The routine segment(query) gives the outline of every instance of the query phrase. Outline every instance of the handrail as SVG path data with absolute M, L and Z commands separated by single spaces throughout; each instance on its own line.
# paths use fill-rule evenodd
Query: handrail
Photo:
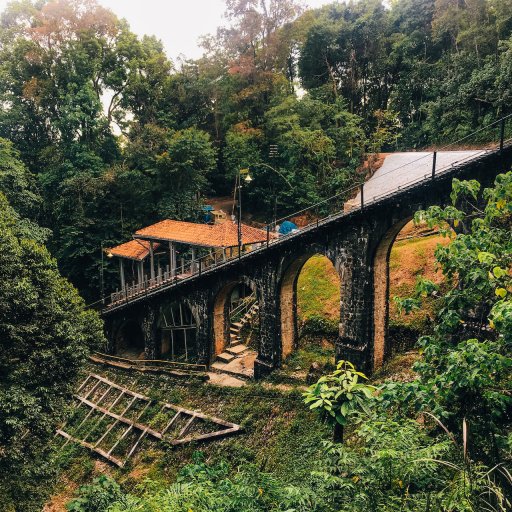
M 256 302 L 256 294 L 254 291 L 252 294 L 244 298 L 239 305 L 230 312 L 229 316 L 231 323 L 241 312 L 247 312 Z
M 395 190 L 378 195 L 374 195 L 370 200 L 361 197 L 361 208 L 370 206 L 424 180 L 431 181 L 436 175 L 460 165 L 465 162 L 477 159 L 491 151 L 497 151 L 498 147 L 491 149 L 487 148 L 479 150 L 475 153 L 443 167 L 435 169 L 435 156 L 438 151 L 443 151 L 466 140 L 472 136 L 501 123 L 501 130 L 499 144 L 499 148 L 501 152 L 505 143 L 509 143 L 511 139 L 504 140 L 505 124 L 506 120 L 512 118 L 512 113 L 457 140 L 418 158 L 389 170 L 373 178 L 374 182 L 402 168 L 427 158 L 433 157 L 434 166 L 431 173 L 402 184 Z M 172 276 L 167 272 L 144 282 L 111 294 L 111 302 L 106 309 L 112 308 L 147 293 L 151 290 L 166 285 L 173 286 L 179 282 L 184 281 L 213 268 L 221 267 L 246 255 L 242 254 L 217 262 L 211 260 L 211 256 L 207 255 L 187 264 L 181 268 L 181 274 Z M 338 210 L 324 217 L 316 217 L 313 221 L 300 228 L 299 232 L 294 232 L 274 238 L 269 237 L 251 252 L 264 250 L 270 246 L 303 232 L 318 227 L 335 218 L 340 218 L 359 208 L 355 206 L 348 211 Z M 320 206 L 326 205 L 333 200 L 347 198 L 347 194 L 358 189 L 364 192 L 364 183 L 358 183 L 328 198 L 265 225 L 262 229 L 268 232 L 273 231 L 278 223 L 313 210 L 317 211 Z

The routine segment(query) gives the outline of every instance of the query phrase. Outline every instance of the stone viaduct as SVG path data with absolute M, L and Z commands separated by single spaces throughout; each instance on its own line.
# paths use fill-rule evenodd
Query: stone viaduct
M 171 285 L 162 285 L 140 296 L 116 303 L 103 310 L 110 351 L 114 351 L 116 337 L 122 329 L 139 330 L 143 339 L 147 359 L 160 357 L 160 317 L 163 306 L 171 301 L 187 304 L 196 320 L 197 361 L 209 365 L 216 353 L 216 345 L 228 338 L 227 297 L 234 286 L 241 282 L 252 282 L 255 286 L 259 303 L 260 337 L 254 372 L 256 378 L 260 378 L 281 365 L 283 359 L 293 351 L 297 343 L 297 278 L 304 263 L 314 254 L 324 255 L 332 262 L 340 277 L 339 335 L 336 344 L 336 357 L 350 360 L 369 373 L 381 365 L 391 351 L 387 338 L 390 249 L 396 236 L 417 210 L 434 205 L 442 206 L 449 203 L 452 179 L 477 179 L 484 186 L 491 186 L 497 174 L 510 168 L 512 161 L 512 145 L 504 144 L 502 148 L 486 150 L 458 164 L 452 165 L 434 176 L 423 176 L 412 184 L 401 186 L 371 201 L 367 194 L 351 210 L 338 213 L 260 248 Z

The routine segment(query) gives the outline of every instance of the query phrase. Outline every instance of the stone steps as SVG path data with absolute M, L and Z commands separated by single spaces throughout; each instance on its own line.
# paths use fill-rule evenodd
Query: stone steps
M 238 322 L 234 322 L 230 325 L 229 332 L 229 343 L 228 345 L 221 354 L 217 355 L 215 362 L 211 365 L 212 371 L 223 372 L 227 372 L 225 366 L 236 358 L 244 356 L 250 348 L 242 343 L 240 333 L 245 324 L 250 322 L 259 309 L 258 303 L 255 303 Z M 233 373 L 233 375 L 238 375 L 237 373 Z
M 237 346 L 232 346 L 226 349 L 226 352 L 235 356 L 239 355 L 247 350 L 248 348 L 247 346 L 240 343 L 241 344 L 235 345 Z
M 221 362 L 222 363 L 227 363 L 233 360 L 235 356 L 231 353 L 227 352 L 224 352 L 217 355 L 216 360 Z

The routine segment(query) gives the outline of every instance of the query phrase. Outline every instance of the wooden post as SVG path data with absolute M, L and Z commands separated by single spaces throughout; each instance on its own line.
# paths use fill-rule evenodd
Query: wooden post
M 150 278 L 153 280 L 155 277 L 154 258 L 153 242 L 151 240 L 150 243 Z
M 192 253 L 191 268 L 191 272 L 192 274 L 195 273 L 196 261 L 196 251 L 195 247 L 192 247 Z
M 139 263 L 139 285 L 143 284 L 144 278 L 144 266 L 143 268 L 144 263 L 142 259 Z
M 436 178 L 435 177 L 436 166 L 437 156 L 437 151 L 434 151 L 433 154 L 432 174 L 432 179 Z
M 121 289 L 123 289 L 124 291 L 125 285 L 125 281 L 124 266 L 124 262 L 123 258 L 120 258 L 120 271 Z
M 223 260 L 225 263 L 226 259 L 226 248 L 224 248 L 222 249 L 223 255 Z
M 171 275 L 173 278 L 176 274 L 176 248 L 174 243 L 173 242 L 169 242 L 170 260 L 170 269 Z

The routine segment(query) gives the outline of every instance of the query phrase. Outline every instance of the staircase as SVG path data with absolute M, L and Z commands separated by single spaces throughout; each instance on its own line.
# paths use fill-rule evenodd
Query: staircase
M 254 299 L 248 304 L 244 304 L 245 308 L 245 312 L 243 311 L 237 315 L 237 310 L 229 317 L 235 321 L 231 321 L 229 335 L 230 337 L 228 345 L 222 353 L 218 354 L 215 361 L 211 367 L 213 370 L 240 376 L 250 377 L 249 371 L 234 371 L 236 366 L 235 360 L 257 353 L 250 350 L 248 346 L 242 343 L 241 336 L 241 330 L 247 323 L 251 323 L 254 317 L 258 314 L 259 310 L 258 302 Z M 238 320 L 237 317 L 241 315 L 242 315 Z

